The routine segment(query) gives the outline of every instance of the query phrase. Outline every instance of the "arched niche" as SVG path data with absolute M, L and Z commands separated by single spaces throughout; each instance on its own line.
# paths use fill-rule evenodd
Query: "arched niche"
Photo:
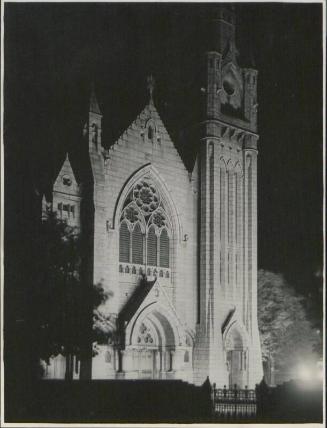
M 248 383 L 249 350 L 248 336 L 244 328 L 237 322 L 233 322 L 224 334 L 224 341 L 223 339 L 229 382 L 229 387 L 232 388 L 236 387 L 240 389 L 245 388 Z

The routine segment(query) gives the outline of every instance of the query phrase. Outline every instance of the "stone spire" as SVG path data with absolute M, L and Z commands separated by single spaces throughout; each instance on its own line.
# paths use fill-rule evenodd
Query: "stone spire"
M 95 92 L 94 82 L 92 82 L 91 89 L 90 102 L 89 111 L 93 113 L 95 113 L 101 115 L 101 111 L 96 97 Z
M 102 115 L 95 93 L 94 83 L 92 81 L 90 99 L 89 105 L 88 120 L 84 128 L 84 135 L 88 138 L 89 142 L 89 149 L 90 153 L 94 152 L 99 154 L 101 151 Z

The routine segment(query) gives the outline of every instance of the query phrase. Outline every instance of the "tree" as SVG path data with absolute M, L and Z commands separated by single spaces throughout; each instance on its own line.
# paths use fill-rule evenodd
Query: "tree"
M 107 344 L 109 340 L 112 343 L 115 339 L 114 334 L 115 330 L 115 326 L 116 320 L 111 314 L 107 314 L 105 309 L 105 305 L 108 299 L 112 296 L 112 292 L 105 291 L 102 284 L 99 283 L 94 286 L 93 291 L 93 318 L 92 333 L 93 355 L 96 355 L 98 351 L 98 344 Z
M 109 319 L 100 308 L 111 295 L 105 291 L 101 283 L 94 285 L 85 284 L 81 277 L 82 244 L 78 227 L 71 227 L 65 222 L 58 219 L 54 213 L 49 213 L 46 220 L 42 222 L 37 244 L 38 261 L 37 267 L 39 278 L 34 299 L 37 301 L 36 328 L 39 340 L 38 357 L 48 363 L 51 357 L 61 354 L 66 357 L 66 379 L 73 379 L 73 356 L 80 359 L 82 350 L 88 340 L 90 342 L 94 339 L 89 333 L 87 321 L 92 315 L 89 311 L 93 308 L 93 337 L 105 339 L 108 334 L 108 325 Z
M 273 362 L 275 369 L 281 373 L 287 374 L 288 378 L 296 375 L 294 370 L 299 364 L 303 363 L 313 362 L 317 357 L 315 352 L 319 345 L 319 336 L 308 319 L 304 306 L 304 298 L 296 293 L 294 289 L 286 281 L 282 275 L 263 270 L 259 270 L 258 275 L 258 319 L 261 341 L 261 346 L 264 365 Z

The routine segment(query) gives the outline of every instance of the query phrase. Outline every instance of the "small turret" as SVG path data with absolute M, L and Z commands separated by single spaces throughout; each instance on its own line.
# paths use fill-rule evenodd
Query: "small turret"
M 89 106 L 88 119 L 88 123 L 85 124 L 84 133 L 85 137 L 87 134 L 88 138 L 89 152 L 92 153 L 101 153 L 101 149 L 102 145 L 101 146 L 102 123 L 102 114 L 96 97 L 94 85 L 92 82 Z

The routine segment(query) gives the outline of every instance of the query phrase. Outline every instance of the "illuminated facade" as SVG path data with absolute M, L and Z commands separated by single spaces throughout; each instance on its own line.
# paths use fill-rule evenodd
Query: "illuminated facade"
M 157 111 L 152 97 L 153 81 L 149 80 L 149 103 L 109 150 L 103 148 L 101 138 L 102 115 L 93 91 L 91 96 L 88 120 L 84 130 L 84 143 L 88 148 L 90 178 L 88 182 L 77 182 L 68 155 L 54 184 L 52 205 L 59 217 L 81 228 L 83 202 L 90 205 L 92 242 L 91 266 L 93 283 L 101 282 L 111 294 L 104 311 L 111 317 L 115 333 L 107 344 L 98 345 L 98 354 L 92 358 L 92 379 L 180 379 L 200 385 L 208 377 L 219 386 L 236 384 L 240 387 L 252 387 L 263 378 L 257 315 L 257 104 L 256 96 L 257 70 L 241 68 L 238 64 L 235 43 L 235 22 L 232 10 L 220 8 L 212 21 L 216 31 L 213 49 L 206 52 L 203 93 L 204 115 L 195 128 L 199 136 L 199 147 L 193 171 L 187 170 Z M 62 377 L 61 362 L 55 358 L 47 369 L 47 377 Z

